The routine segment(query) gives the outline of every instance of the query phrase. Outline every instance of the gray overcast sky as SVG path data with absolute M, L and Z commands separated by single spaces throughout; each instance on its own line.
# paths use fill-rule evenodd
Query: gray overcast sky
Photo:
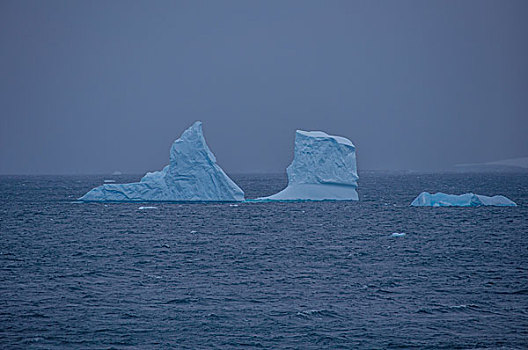
M 0 11 L 0 173 L 108 173 L 115 170 L 138 173 L 162 168 L 168 161 L 169 145 L 196 120 L 203 121 L 206 140 L 226 172 L 283 172 L 293 157 L 294 129 L 319 130 L 348 137 L 357 145 L 359 169 L 438 169 L 457 163 L 489 161 L 528 155 L 528 1 L 206 1 L 1 1 Z

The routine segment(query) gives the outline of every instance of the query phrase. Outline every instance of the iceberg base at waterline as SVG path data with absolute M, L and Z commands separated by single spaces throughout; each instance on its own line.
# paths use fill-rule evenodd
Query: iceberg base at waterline
M 314 201 L 337 200 L 352 200 L 356 201 L 359 199 L 356 187 L 336 184 L 297 184 L 293 185 L 290 185 L 281 191 L 273 195 L 266 197 L 258 198 L 257 201 Z

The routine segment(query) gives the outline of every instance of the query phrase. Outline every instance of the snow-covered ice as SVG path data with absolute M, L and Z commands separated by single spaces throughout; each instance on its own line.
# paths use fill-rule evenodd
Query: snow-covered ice
M 225 173 L 216 163 L 216 158 L 206 144 L 202 131 L 202 123 L 198 121 L 185 131 L 173 144 L 170 151 L 170 164 L 160 171 L 149 172 L 138 183 L 118 184 L 107 184 L 94 188 L 78 200 L 84 201 L 123 201 L 128 202 L 139 201 L 244 201 L 244 193 Z
M 439 192 L 434 194 L 427 192 L 423 192 L 415 198 L 411 204 L 411 206 L 433 206 L 431 207 L 450 206 L 470 207 L 479 206 L 516 206 L 516 203 L 504 196 L 498 195 L 492 197 L 470 193 L 458 195 L 452 195 Z
M 357 173 L 355 147 L 351 141 L 343 137 L 329 135 L 320 131 L 308 131 L 296 130 L 295 147 L 293 162 L 287 167 L 288 186 L 278 193 L 267 197 L 258 198 L 259 201 L 331 200 L 358 200 L 358 195 L 356 191 L 358 178 Z

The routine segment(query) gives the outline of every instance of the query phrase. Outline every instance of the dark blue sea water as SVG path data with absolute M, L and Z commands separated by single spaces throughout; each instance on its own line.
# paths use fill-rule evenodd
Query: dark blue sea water
M 104 348 L 133 348 L 137 349 L 268 348 L 276 349 L 471 348 L 507 349 L 528 347 L 528 176 L 511 174 L 399 174 L 361 173 L 360 178 L 360 202 L 251 203 L 239 204 L 79 204 L 71 201 L 103 182 L 104 177 L 0 177 L 0 347 L 5 349 Z M 470 191 L 485 195 L 504 194 L 520 205 L 514 208 L 413 208 L 408 205 L 421 190 L 461 193 Z M 285 176 L 232 176 L 250 198 L 272 194 L 286 185 Z M 114 177 L 119 183 L 137 180 L 135 176 Z M 404 237 L 391 237 L 392 232 L 405 232 Z M 140 210 L 140 206 L 153 206 L 157 208 Z

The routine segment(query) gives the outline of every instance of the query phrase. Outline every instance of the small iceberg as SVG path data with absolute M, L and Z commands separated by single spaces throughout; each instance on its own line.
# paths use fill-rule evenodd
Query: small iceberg
M 185 131 L 173 144 L 170 151 L 170 163 L 163 170 L 147 173 L 139 182 L 122 184 L 107 184 L 94 188 L 79 199 L 81 201 L 98 201 L 107 202 L 111 201 L 126 202 L 181 201 L 197 201 L 206 202 L 219 201 L 232 202 L 244 200 L 244 193 L 225 173 L 216 163 L 216 158 L 206 144 L 202 131 L 202 123 L 198 121 Z
M 115 183 L 115 180 L 110 179 L 106 179 L 105 178 L 104 183 Z
M 498 195 L 492 197 L 470 193 L 458 195 L 445 194 L 440 192 L 433 194 L 427 192 L 423 192 L 415 198 L 411 204 L 411 206 L 423 206 L 438 207 L 451 206 L 466 207 L 489 206 L 516 206 L 516 203 L 504 196 Z
M 320 131 L 308 131 L 296 130 L 295 145 L 293 162 L 287 167 L 288 184 L 286 188 L 271 196 L 259 198 L 255 201 L 298 201 L 307 200 L 311 201 L 332 200 L 358 200 L 357 186 L 356 149 L 353 143 L 345 137 L 333 136 Z
M 405 233 L 401 232 L 395 232 L 391 234 L 391 237 L 402 237 L 406 235 Z

